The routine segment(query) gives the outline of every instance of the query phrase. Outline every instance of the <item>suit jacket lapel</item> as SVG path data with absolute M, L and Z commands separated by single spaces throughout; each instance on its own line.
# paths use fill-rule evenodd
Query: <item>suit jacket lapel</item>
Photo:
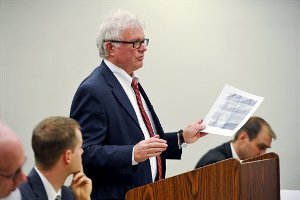
M 34 199 L 39 200 L 48 200 L 47 194 L 41 179 L 40 177 L 34 168 L 33 168 L 30 173 L 28 177 L 32 190 L 36 198 Z M 74 199 L 70 191 L 64 186 L 63 185 L 61 192 L 61 199 L 64 200 L 72 200 Z
M 139 126 L 138 120 L 133 107 L 124 90 L 121 85 L 117 79 L 111 71 L 103 61 L 100 66 L 100 70 L 102 67 L 104 77 L 107 81 L 107 84 L 111 86 L 114 94 L 117 99 L 122 106 L 128 113 L 138 126 Z
M 32 188 L 32 190 L 35 195 L 37 200 L 48 200 L 47 196 L 46 191 L 43 184 L 41 179 L 35 169 L 33 168 L 28 176 L 28 180 Z

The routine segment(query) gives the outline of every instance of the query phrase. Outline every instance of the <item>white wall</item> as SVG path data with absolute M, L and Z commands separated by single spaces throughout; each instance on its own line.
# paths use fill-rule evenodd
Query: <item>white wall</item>
M 32 129 L 42 119 L 51 115 L 61 115 L 68 116 L 72 97 L 80 82 L 100 63 L 95 44 L 95 39 L 98 26 L 109 9 L 122 8 L 138 14 L 146 23 L 146 33 L 150 40 L 144 66 L 139 72 L 142 83 L 156 110 L 166 131 L 178 130 L 195 119 L 204 117 L 218 95 L 225 83 L 266 98 L 255 114 L 263 117 L 271 124 L 278 137 L 270 150 L 280 155 L 281 189 L 300 189 L 300 109 L 299 105 L 300 95 L 300 64 L 299 59 L 300 49 L 300 3 L 296 0 L 250 0 L 240 1 L 236 0 L 192 1 L 168 0 L 136 1 L 123 0 L 117 1 L 102 0 L 96 1 L 16 1 L 0 0 L 0 118 L 4 119 L 19 135 L 23 140 L 28 158 L 25 168 L 27 173 L 34 164 L 30 141 Z M 184 150 L 183 160 L 179 161 L 168 161 L 167 175 L 171 176 L 192 170 L 200 157 L 209 149 L 231 138 L 221 136 L 209 135 Z

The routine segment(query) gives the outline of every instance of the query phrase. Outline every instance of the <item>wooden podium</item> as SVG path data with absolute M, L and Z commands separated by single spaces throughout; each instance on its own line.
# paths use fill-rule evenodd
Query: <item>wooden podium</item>
M 274 153 L 268 153 L 266 154 L 251 158 L 240 162 L 232 158 L 199 168 L 192 171 L 149 184 L 131 190 L 126 193 L 126 200 L 280 200 L 280 185 L 279 162 L 279 156 Z

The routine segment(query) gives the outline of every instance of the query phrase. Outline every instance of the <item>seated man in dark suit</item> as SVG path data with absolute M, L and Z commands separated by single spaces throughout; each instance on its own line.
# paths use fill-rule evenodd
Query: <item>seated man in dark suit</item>
M 34 152 L 35 162 L 36 166 L 31 170 L 26 183 L 21 184 L 19 188 L 22 196 L 22 200 L 58 200 L 62 199 L 69 200 L 90 200 L 90 197 L 92 186 L 91 180 L 85 176 L 82 170 L 81 156 L 83 152 L 82 147 L 82 138 L 79 124 L 75 120 L 65 117 L 50 117 L 40 122 L 34 129 L 32 137 L 32 147 Z M 63 185 L 64 184 L 68 176 L 74 174 L 71 185 L 71 189 Z
M 276 135 L 273 131 L 269 124 L 263 119 L 259 117 L 254 116 L 249 119 L 238 131 L 235 135 L 233 141 L 229 141 L 215 148 L 208 151 L 198 162 L 195 168 L 203 167 L 203 166 L 231 158 L 234 158 L 238 160 L 242 160 L 250 158 L 265 153 L 267 148 L 270 148 L 271 146 L 272 139 L 276 139 Z

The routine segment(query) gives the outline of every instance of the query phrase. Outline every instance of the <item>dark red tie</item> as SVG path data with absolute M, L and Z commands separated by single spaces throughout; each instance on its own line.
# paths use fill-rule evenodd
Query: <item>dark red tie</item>
M 155 135 L 154 132 L 153 128 L 152 128 L 150 120 L 143 106 L 143 105 L 140 93 L 138 86 L 138 82 L 133 78 L 132 83 L 131 85 L 135 93 L 137 101 L 137 103 L 139 107 L 144 122 L 151 137 L 152 137 Z M 162 175 L 162 166 L 161 157 L 159 154 L 157 157 L 156 155 L 157 163 L 158 175 L 158 179 L 161 180 L 163 176 Z

